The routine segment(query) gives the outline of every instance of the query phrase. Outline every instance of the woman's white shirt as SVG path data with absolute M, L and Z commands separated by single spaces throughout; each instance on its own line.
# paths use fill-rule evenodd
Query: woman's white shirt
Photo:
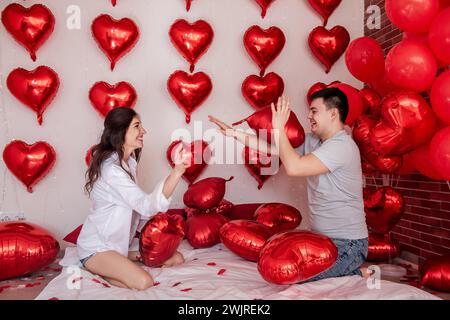
M 136 171 L 137 163 L 135 159 L 130 156 L 128 166 L 133 177 L 134 182 L 119 164 L 118 154 L 115 153 L 102 163 L 100 178 L 95 183 L 91 193 L 93 204 L 90 214 L 87 218 L 80 233 L 77 243 L 78 254 L 79 258 L 83 259 L 95 253 L 113 250 L 127 257 L 138 226 L 143 227 L 142 220 L 146 221 L 159 212 L 167 212 L 172 198 L 167 199 L 163 193 L 164 180 L 158 183 L 152 193 L 148 194 L 137 185 Z M 138 248 L 132 248 L 132 252 Z

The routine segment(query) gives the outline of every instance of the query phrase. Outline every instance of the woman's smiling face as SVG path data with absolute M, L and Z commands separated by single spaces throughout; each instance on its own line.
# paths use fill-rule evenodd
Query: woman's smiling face
M 127 149 L 135 150 L 136 149 L 143 148 L 144 144 L 143 141 L 143 137 L 146 133 L 146 131 L 143 127 L 139 117 L 134 117 L 129 126 L 126 133 L 125 137 L 124 148 Z

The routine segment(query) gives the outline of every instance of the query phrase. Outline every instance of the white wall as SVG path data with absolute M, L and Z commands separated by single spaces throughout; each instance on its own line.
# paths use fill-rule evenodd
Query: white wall
M 134 85 L 139 95 L 136 107 L 148 132 L 145 138 L 145 146 L 139 170 L 139 179 L 144 190 L 150 191 L 157 181 L 169 172 L 165 154 L 173 130 L 184 127 L 192 131 L 193 125 L 186 125 L 183 114 L 171 99 L 166 90 L 166 82 L 170 74 L 177 69 L 188 71 L 188 65 L 171 44 L 167 33 L 171 24 L 178 18 L 185 18 L 192 22 L 198 19 L 206 19 L 215 30 L 215 39 L 210 49 L 197 65 L 196 71 L 204 71 L 212 77 L 214 88 L 212 94 L 203 106 L 193 114 L 192 121 L 202 120 L 205 129 L 213 127 L 206 120 L 209 113 L 229 122 L 240 120 L 253 112 L 240 93 L 241 85 L 246 76 L 260 72 L 248 56 L 242 43 L 243 34 L 253 23 L 265 28 L 274 25 L 280 27 L 286 35 L 287 43 L 281 55 L 268 69 L 282 76 L 286 85 L 285 92 L 290 96 L 293 107 L 305 129 L 309 131 L 305 95 L 310 86 L 318 80 L 327 83 L 337 80 L 359 85 L 348 72 L 342 57 L 327 76 L 323 68 L 313 57 L 307 45 L 308 34 L 315 27 L 322 24 L 322 20 L 309 6 L 306 0 L 279 0 L 272 5 L 265 19 L 261 20 L 259 7 L 251 0 L 195 0 L 189 14 L 185 11 L 184 0 L 118 0 L 117 7 L 112 7 L 109 0 L 47 0 L 43 1 L 26 1 L 26 4 L 45 3 L 56 17 L 56 27 L 52 36 L 38 52 L 38 59 L 34 64 L 25 49 L 18 45 L 1 25 L 0 30 L 0 68 L 1 76 L 0 123 L 0 150 L 12 139 L 20 139 L 30 143 L 40 140 L 49 142 L 57 151 L 57 161 L 51 173 L 35 187 L 31 195 L 0 161 L 0 208 L 5 212 L 23 212 L 28 220 L 40 224 L 55 233 L 59 239 L 83 222 L 89 211 L 90 202 L 83 192 L 85 166 L 84 157 L 88 148 L 96 142 L 101 133 L 103 121 L 88 102 L 88 90 L 97 81 L 115 82 L 128 81 Z M 243 165 L 217 165 L 209 167 L 201 177 L 219 176 L 223 177 L 236 176 L 228 185 L 226 198 L 234 203 L 278 201 L 291 204 L 300 209 L 305 217 L 307 213 L 305 180 L 286 177 L 284 170 L 267 182 L 262 190 L 258 191 L 256 182 L 247 172 Z M 16 100 L 6 88 L 6 77 L 13 68 L 21 67 L 30 70 L 40 65 L 50 66 L 59 74 L 61 85 L 57 96 L 44 115 L 44 125 L 38 126 L 34 113 Z M 111 14 L 115 18 L 129 17 L 137 23 L 141 32 L 141 38 L 133 51 L 118 62 L 114 72 L 110 72 L 108 59 L 98 48 L 91 36 L 90 26 L 93 19 L 103 13 Z M 329 20 L 328 27 L 340 24 L 346 27 L 353 39 L 363 35 L 363 0 L 344 1 Z M 78 5 L 81 9 L 81 30 L 66 29 L 66 10 L 69 5 Z M 183 181 L 177 190 L 172 207 L 182 207 L 182 197 L 187 185 Z M 1 10 L 14 1 L 1 1 Z

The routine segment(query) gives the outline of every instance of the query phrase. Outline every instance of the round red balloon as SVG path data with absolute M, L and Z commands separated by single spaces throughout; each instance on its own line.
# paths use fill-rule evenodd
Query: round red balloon
M 407 155 L 411 157 L 411 158 L 414 163 L 416 170 L 423 175 L 431 179 L 436 180 L 443 180 L 443 178 L 436 168 L 431 160 L 432 158 L 430 151 L 430 144 L 428 143 L 416 149 Z
M 39 270 L 51 264 L 58 255 L 60 248 L 59 244 L 52 234 L 44 228 L 28 222 L 0 222 L 0 281 L 13 278 L 24 276 Z
M 197 209 L 204 210 L 218 206 L 224 197 L 226 190 L 226 183 L 232 180 L 233 177 L 227 180 L 220 178 L 212 177 L 214 178 L 207 178 L 197 182 L 189 186 L 188 190 L 184 193 L 183 200 L 184 204 L 188 207 Z
M 274 236 L 268 240 L 267 244 L 262 249 L 258 263 L 258 270 L 263 278 L 267 281 L 275 284 L 288 285 L 307 280 L 329 269 L 336 261 L 338 254 L 337 246 L 327 237 L 323 235 L 307 231 L 288 231 Z
M 436 133 L 430 144 L 429 149 L 429 153 L 431 157 L 431 161 L 433 166 L 436 170 L 439 175 L 446 180 L 450 181 L 450 127 L 448 127 L 443 129 Z
M 292 206 L 286 204 L 280 203 L 268 203 L 263 205 L 257 209 L 254 215 L 254 219 L 255 221 L 268 227 L 273 234 L 275 234 L 284 231 L 292 230 L 296 228 L 300 225 L 302 220 L 302 216 L 299 210 Z
M 272 72 L 263 77 L 260 77 L 255 75 L 251 75 L 246 78 L 243 82 L 241 90 L 243 95 L 248 102 L 254 109 L 258 110 L 271 105 L 271 103 L 276 103 L 279 97 L 283 94 L 284 90 L 284 82 L 282 78 L 275 73 Z
M 220 214 L 215 213 L 211 214 L 203 214 L 195 215 L 187 219 L 187 235 L 186 237 L 190 245 L 195 248 L 208 248 L 220 243 L 220 230 L 223 225 L 228 222 L 228 219 Z
M 450 70 L 447 70 L 439 76 L 433 84 L 430 96 L 432 108 L 435 114 L 444 122 L 448 125 L 450 125 Z
M 3 152 L 3 160 L 8 168 L 27 188 L 28 192 L 33 193 L 33 186 L 35 185 L 46 176 L 53 167 L 56 160 L 56 153 L 52 146 L 45 142 L 40 141 L 31 145 L 19 140 L 14 140 L 6 146 Z
M 386 13 L 388 17 L 392 22 L 395 25 L 400 29 L 404 31 L 416 33 L 426 33 L 430 27 L 439 10 L 439 0 L 386 0 L 385 5 Z
M 140 247 L 139 247 L 142 260 L 144 264 L 150 267 L 160 266 L 174 254 L 185 235 L 186 224 L 182 216 L 176 214 L 170 215 L 166 213 L 159 213 L 150 219 L 142 229 L 139 241 Z
M 427 259 L 424 264 L 420 267 L 421 281 L 421 286 L 426 286 L 439 291 L 450 292 L 450 255 L 444 255 L 439 257 Z
M 120 82 L 114 85 L 111 85 L 105 82 L 96 82 L 90 90 L 89 94 L 89 98 L 92 105 L 102 117 L 106 117 L 107 113 L 115 108 L 124 107 L 128 107 L 133 108 L 136 102 L 137 98 L 137 94 L 133 86 L 126 82 Z
M 220 230 L 220 238 L 223 244 L 231 251 L 237 255 L 247 260 L 256 262 L 258 261 L 260 252 L 266 242 L 273 234 L 268 227 L 253 221 L 243 220 L 235 220 L 224 224 Z

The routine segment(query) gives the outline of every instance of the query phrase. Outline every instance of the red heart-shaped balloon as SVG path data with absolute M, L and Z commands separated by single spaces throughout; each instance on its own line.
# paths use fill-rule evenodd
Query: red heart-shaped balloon
M 323 17 L 324 21 L 323 26 L 326 26 L 329 18 L 335 10 L 340 4 L 342 0 L 308 0 L 308 1 L 313 8 Z
M 111 63 L 111 70 L 114 70 L 116 62 L 129 52 L 136 44 L 140 36 L 138 27 L 130 18 L 124 18 L 120 20 L 115 20 L 110 15 L 102 14 L 94 20 L 91 27 L 93 36 L 99 47 L 107 56 Z
M 202 140 L 197 140 L 188 144 L 183 143 L 185 152 L 190 153 L 191 165 L 188 167 L 182 177 L 190 184 L 194 183 L 195 181 L 206 168 L 211 156 L 211 152 L 208 143 Z M 167 150 L 166 155 L 168 161 L 172 168 L 175 166 L 172 153 L 175 148 L 182 141 L 178 140 L 171 143 Z
M 142 259 L 145 265 L 152 267 L 159 266 L 171 257 L 173 256 L 184 237 L 185 236 L 186 224 L 182 216 L 175 214 L 159 213 L 151 218 L 142 229 L 139 240 L 139 248 Z
M 114 85 L 111 85 L 105 82 L 96 82 L 90 90 L 89 94 L 89 98 L 93 107 L 99 112 L 102 117 L 106 117 L 109 111 L 116 108 L 123 107 L 134 107 L 137 98 L 137 94 L 133 86 L 126 82 L 120 82 Z
M 33 192 L 32 187 L 40 181 L 52 168 L 56 159 L 56 154 L 52 146 L 45 142 L 41 141 L 37 142 L 32 145 L 29 145 L 22 141 L 18 140 L 14 140 L 6 146 L 3 152 L 3 158 L 5 163 L 8 168 L 27 188 L 28 192 Z
M 202 55 L 206 53 L 211 44 L 214 37 L 214 33 L 212 28 L 205 20 L 199 20 L 192 24 L 183 19 L 179 19 L 171 26 L 169 33 L 171 40 L 175 47 L 190 64 L 190 72 L 194 71 L 196 62 L 199 60 Z
M 370 165 L 374 167 L 374 170 L 382 173 L 389 174 L 396 172 L 401 168 L 402 164 L 402 157 L 386 157 L 376 151 L 370 141 L 370 137 L 373 129 L 377 121 L 375 118 L 365 115 L 359 118 L 356 122 L 352 132 L 353 134 L 353 138 L 360 150 L 362 156 Z
M 308 38 L 308 42 L 313 54 L 326 68 L 326 73 L 329 73 L 332 67 L 335 63 L 342 55 L 344 53 L 350 42 L 350 36 L 347 30 L 341 26 L 334 26 L 331 30 L 327 30 L 325 27 L 319 26 L 312 30 Z
M 297 228 L 301 224 L 302 218 L 300 211 L 294 207 L 286 204 L 280 203 L 267 203 L 258 208 L 255 213 L 254 216 L 255 221 L 268 227 L 273 234 L 279 233 L 279 232 L 291 230 Z
M 336 246 L 331 239 L 323 235 L 308 231 L 288 231 L 271 237 L 261 251 L 258 263 L 258 270 L 263 278 L 267 281 L 272 283 L 286 285 L 294 284 L 301 281 L 307 280 L 317 275 L 331 267 L 335 262 L 338 255 L 338 251 Z
M 228 222 L 228 219 L 222 215 L 215 213 L 211 214 L 205 214 L 195 215 L 187 219 L 187 233 L 186 237 L 190 245 L 195 248 L 208 248 L 220 243 L 220 230 L 223 225 Z
M 269 229 L 269 228 L 257 222 L 245 220 L 234 220 L 223 225 L 220 230 L 220 238 L 223 244 L 231 251 L 237 255 L 247 260 L 256 262 L 258 261 L 260 252 L 266 242 L 273 234 Z
M 308 104 L 311 104 L 312 100 L 312 95 L 317 92 L 327 88 L 328 87 L 334 84 L 342 83 L 339 81 L 335 81 L 327 85 L 321 82 L 318 82 L 312 85 L 308 91 L 307 94 L 307 98 Z
M 388 95 L 382 100 L 381 115 L 381 120 L 377 123 L 373 129 L 371 137 L 371 142 L 376 151 L 387 156 L 402 155 L 409 152 L 430 141 L 434 134 L 438 130 L 436 119 L 432 110 L 424 98 L 416 93 L 408 91 L 399 91 Z
M 267 67 L 278 57 L 284 47 L 286 41 L 284 33 L 277 27 L 271 27 L 268 29 L 262 29 L 261 27 L 254 25 L 247 30 L 244 36 L 244 44 L 247 51 L 250 56 L 260 69 L 260 76 L 263 76 Z
M 29 8 L 25 8 L 19 4 L 14 3 L 7 6 L 2 13 L 2 21 L 7 31 L 13 36 L 16 41 L 27 49 L 33 61 L 36 61 L 36 52 L 45 42 L 53 32 L 55 23 L 55 19 L 52 13 L 46 6 L 39 4 L 35 4 Z
M 34 224 L 27 222 L 0 222 L 0 281 L 12 278 L 24 276 L 39 270 L 51 264 L 57 256 L 60 248 L 59 244 L 52 234 L 43 228 Z
M 262 11 L 261 13 L 261 17 L 264 18 L 267 12 L 267 10 L 270 6 L 275 0 L 255 0 L 259 6 L 260 6 Z
M 212 84 L 211 80 L 207 74 L 200 72 L 191 75 L 183 71 L 176 71 L 168 78 L 167 87 L 171 96 L 180 108 L 182 109 L 186 116 L 186 122 L 190 124 L 191 115 L 208 97 L 212 90 Z
M 241 88 L 242 93 L 245 98 L 254 109 L 258 110 L 264 107 L 270 106 L 272 103 L 276 103 L 279 97 L 283 94 L 284 90 L 284 82 L 282 78 L 275 73 L 271 72 L 263 77 L 252 75 L 248 76 L 244 81 Z
M 272 168 L 271 156 L 259 151 L 252 149 L 246 146 L 243 151 L 243 155 L 245 166 L 250 174 L 258 183 L 258 189 L 261 189 L 266 181 L 272 176 L 278 172 L 278 168 Z M 281 165 L 281 161 L 279 161 L 279 165 Z
M 364 107 L 364 113 L 377 118 L 381 115 L 381 96 L 374 90 L 370 88 L 364 88 L 360 90 L 360 94 L 363 101 Z
M 371 193 L 366 191 L 364 195 L 364 202 L 367 225 L 374 233 L 385 234 L 391 231 L 392 229 L 402 217 L 405 209 L 405 202 L 403 196 L 390 187 L 382 187 Z
M 207 209 L 200 210 L 200 209 L 186 207 L 184 210 L 186 213 L 188 218 L 195 215 L 204 214 L 211 214 L 215 213 L 220 214 L 226 217 L 228 217 L 232 210 L 233 210 L 234 206 L 232 203 L 224 199 L 219 203 L 219 205 L 218 206 Z
M 423 286 L 427 286 L 433 289 L 440 291 L 446 292 L 450 292 L 450 256 L 449 254 L 427 259 L 420 267 L 420 284 Z
M 189 11 L 191 7 L 192 1 L 193 0 L 185 0 L 186 2 L 186 10 Z
M 369 240 L 367 261 L 381 262 L 385 261 L 389 261 L 397 257 L 400 253 L 399 243 L 396 241 L 391 241 L 388 235 L 383 235 L 369 233 Z
M 192 208 L 203 210 L 209 209 L 218 206 L 223 199 L 225 194 L 226 188 L 226 183 L 232 180 L 235 177 L 232 177 L 227 180 L 222 178 L 212 177 L 211 178 L 207 178 L 197 182 L 189 186 L 183 197 L 183 201 L 186 206 Z
M 60 83 L 59 78 L 55 71 L 48 67 L 44 66 L 40 66 L 31 71 L 20 68 L 13 70 L 9 75 L 7 79 L 7 86 L 11 93 L 21 102 L 36 112 L 38 122 L 41 126 L 43 119 L 43 113 L 56 95 Z
M 116 6 L 117 1 L 115 0 L 111 0 L 112 5 L 115 6 Z

